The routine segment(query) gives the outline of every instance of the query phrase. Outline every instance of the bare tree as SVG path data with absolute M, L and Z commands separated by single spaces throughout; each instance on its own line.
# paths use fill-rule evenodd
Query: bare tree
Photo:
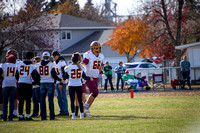
M 164 35 L 168 34 L 169 37 L 174 46 L 178 46 L 184 43 L 182 40 L 184 40 L 182 35 L 183 35 L 182 31 L 184 22 L 186 19 L 184 15 L 184 11 L 186 10 L 187 5 L 186 3 L 191 1 L 182 0 L 178 0 L 174 1 L 170 0 L 164 1 L 166 0 L 146 0 L 144 1 L 143 2 L 143 10 L 145 13 L 146 17 L 148 21 L 153 27 L 157 27 L 157 26 L 161 27 L 162 25 L 162 28 L 157 28 L 153 29 L 157 31 L 154 32 L 157 32 L 157 36 L 154 36 L 156 37 L 151 39 L 155 40 Z M 176 62 L 178 65 L 181 59 L 181 52 L 180 50 L 176 50 Z M 194 0 L 190 0 L 192 1 Z

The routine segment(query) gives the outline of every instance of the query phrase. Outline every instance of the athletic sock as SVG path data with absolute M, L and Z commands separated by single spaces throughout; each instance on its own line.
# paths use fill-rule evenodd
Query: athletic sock
M 78 116 L 78 114 L 79 106 L 75 106 L 75 115 Z
M 17 110 L 14 110 L 13 114 L 17 116 Z
M 20 118 L 23 118 L 23 115 L 19 115 Z
M 3 111 L 1 111 L 2 116 L 3 115 Z
M 26 117 L 29 118 L 30 118 L 30 114 L 26 114 Z

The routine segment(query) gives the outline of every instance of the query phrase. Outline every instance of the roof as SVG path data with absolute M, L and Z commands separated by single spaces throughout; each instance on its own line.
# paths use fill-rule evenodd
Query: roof
M 183 45 L 177 46 L 176 45 L 175 49 L 184 49 L 190 47 L 192 47 L 200 45 L 200 42 L 197 42 L 193 43 Z
M 49 14 L 45 16 L 41 17 L 46 20 L 47 20 L 46 23 L 48 20 L 51 26 L 51 29 L 111 29 L 115 28 L 115 27 L 105 24 L 89 20 L 78 17 L 73 16 L 65 14 L 60 13 L 58 14 Z M 50 19 L 52 21 L 49 21 Z
M 99 39 L 103 31 L 95 31 L 95 32 L 83 39 L 76 43 L 70 47 L 61 52 L 62 56 L 63 54 L 67 55 L 65 54 L 70 54 L 70 55 L 78 51 L 80 53 L 84 53 L 90 50 L 90 44 L 91 42 Z
M 90 43 L 93 41 L 97 41 L 101 43 L 102 44 L 106 42 L 111 34 L 112 34 L 112 30 L 103 30 L 99 31 L 96 31 L 91 34 L 78 42 L 66 49 L 61 52 L 62 55 L 65 56 L 70 55 L 78 51 L 80 54 L 81 52 L 81 54 L 86 52 L 90 50 Z

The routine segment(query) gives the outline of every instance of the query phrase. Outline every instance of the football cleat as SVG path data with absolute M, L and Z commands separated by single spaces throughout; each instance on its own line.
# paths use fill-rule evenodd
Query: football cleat
M 80 113 L 80 119 L 83 119 L 84 117 L 84 113 Z

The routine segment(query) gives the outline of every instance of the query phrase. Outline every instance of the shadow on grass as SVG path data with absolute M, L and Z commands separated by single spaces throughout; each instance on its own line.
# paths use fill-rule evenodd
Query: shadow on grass
M 97 116 L 93 116 L 90 118 L 87 117 L 82 120 L 129 120 L 144 119 L 166 119 L 168 118 L 160 117 L 152 117 L 136 116 L 132 116 L 134 115 L 128 116 L 122 116 L 118 115 L 120 116 L 115 115 L 109 116 L 95 115 Z M 0 119 L 0 123 L 3 122 L 1 123 L 5 122 L 4 123 L 11 122 L 11 123 L 16 122 L 20 122 L 24 123 L 25 122 L 25 123 L 32 122 L 40 122 L 43 120 L 37 119 L 32 120 L 34 121 L 19 121 L 14 119 L 14 121 L 5 121 L 7 122 L 1 121 Z M 55 121 L 53 122 L 60 121 L 65 121 L 71 119 L 71 117 L 67 116 L 69 117 L 57 117 L 57 120 L 45 120 L 42 122 L 53 121 L 51 122 Z M 80 117 L 77 117 L 77 121 L 79 118 Z
M 96 119 L 89 119 L 92 120 L 127 120 L 142 119 L 165 119 L 167 118 L 159 117 L 149 117 L 135 116 L 115 116 L 117 115 L 113 116 L 105 116 L 95 115 L 97 116 L 93 116 L 91 117 Z

